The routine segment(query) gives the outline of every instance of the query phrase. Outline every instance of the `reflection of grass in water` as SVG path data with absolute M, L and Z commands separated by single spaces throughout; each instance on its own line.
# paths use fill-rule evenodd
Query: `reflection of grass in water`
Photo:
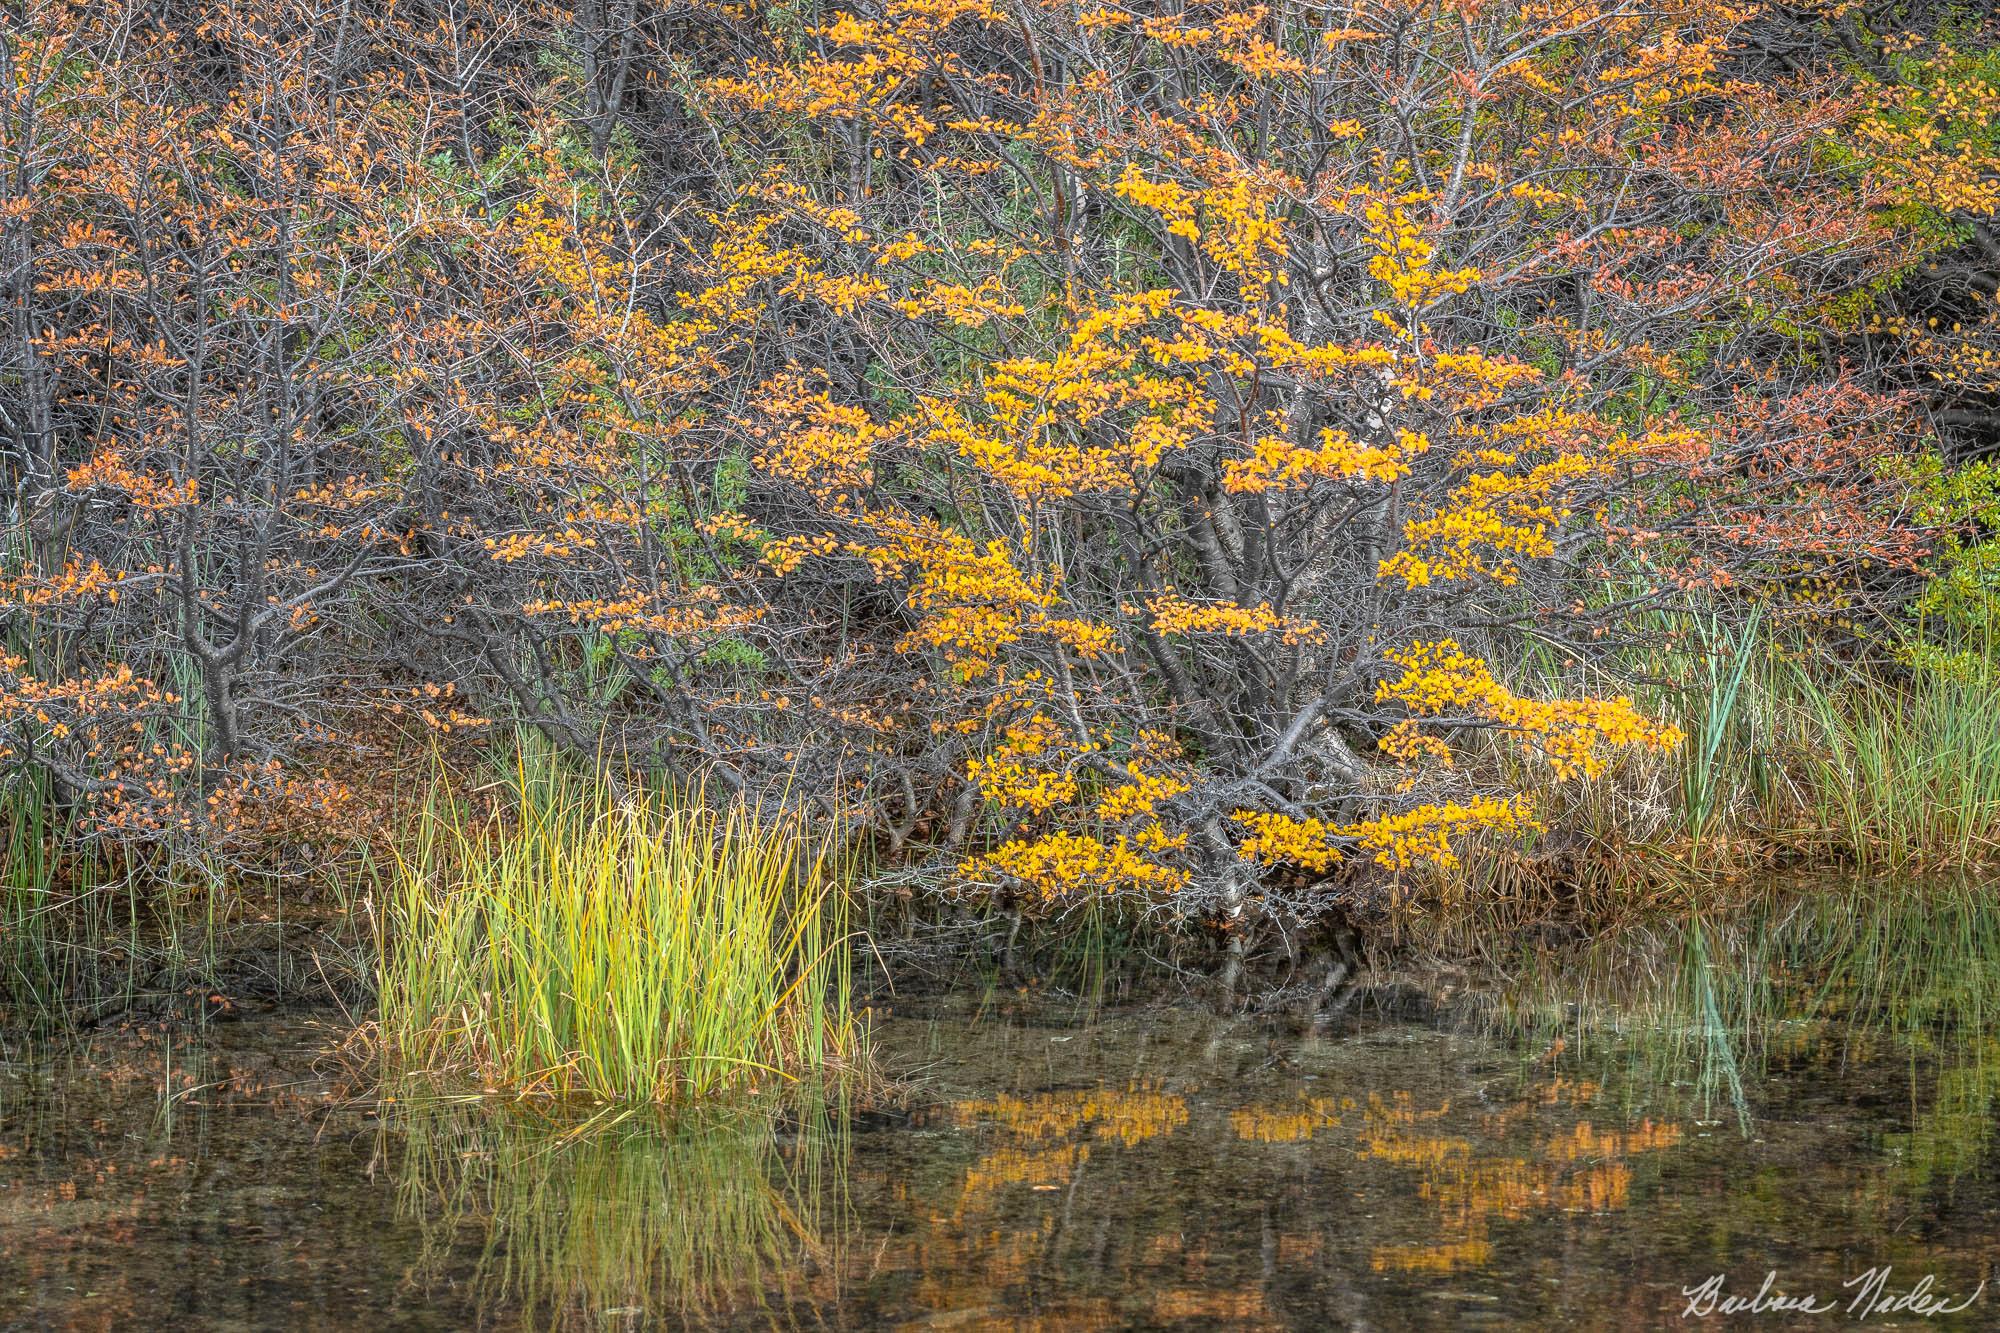
M 1696 1085 L 1707 1115 L 1719 1097 L 1727 1100 L 1745 1136 L 1750 1133 L 1750 1119 L 1734 1037 L 1739 1028 L 1723 1015 L 1729 1003 L 1728 976 L 1718 974 L 1720 964 L 1710 953 L 1708 924 L 1698 919 L 1688 924 L 1684 937 L 1685 953 L 1678 979 L 1683 993 L 1676 1002 L 1687 1010 L 1690 1022 L 1673 1025 L 1667 1030 L 1671 1040 L 1694 1043 L 1694 1062 L 1699 1071 Z
M 1760 1076 L 1770 1060 L 1831 1053 L 1862 1058 L 1887 1046 L 1937 1069 L 1932 1109 L 1920 1112 L 1899 1158 L 1915 1187 L 1976 1165 L 1992 1133 L 1991 1110 L 2000 1090 L 1992 996 L 2000 985 L 2000 906 L 1975 884 L 1954 881 L 1921 885 L 1846 884 L 1801 897 L 1773 898 L 1749 909 L 1623 933 L 1599 942 L 1586 957 L 1536 958 L 1501 1011 L 1502 1022 L 1524 1038 L 1598 1044 L 1628 1062 L 1635 1087 L 1693 1089 L 1707 1112 L 1726 1102 L 1748 1131 L 1747 1081 Z
M 845 1146 L 841 1115 L 819 1107 L 794 1120 L 775 1110 L 670 1119 L 645 1111 L 607 1111 L 580 1123 L 453 1101 L 405 1111 L 385 1132 L 400 1140 L 398 1181 L 403 1211 L 426 1219 L 427 1244 L 420 1277 L 435 1280 L 471 1232 L 480 1246 L 473 1281 L 482 1305 L 517 1310 L 528 1323 L 560 1328 L 614 1326 L 672 1315 L 687 1316 L 786 1295 L 800 1272 L 833 1273 L 826 1240 L 827 1209 L 838 1207 Z

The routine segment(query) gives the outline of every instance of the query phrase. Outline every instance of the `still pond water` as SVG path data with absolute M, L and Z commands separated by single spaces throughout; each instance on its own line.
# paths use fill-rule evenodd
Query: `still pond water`
M 1931 1277 L 1931 1318 L 1885 1309 L 1867 1327 L 2000 1327 L 2000 1180 L 1993 1139 L 2000 1050 L 1979 1018 L 1993 977 L 1977 967 L 1942 988 L 1915 963 L 1894 977 L 1901 1025 L 1863 1022 L 1854 977 L 1791 986 L 1783 959 L 1754 958 L 1756 986 L 1728 984 L 1747 960 L 1727 939 L 1673 943 L 1663 986 L 1590 1025 L 1565 1001 L 1459 1002 L 1417 1021 L 1357 1010 L 1319 1029 L 1160 1006 L 1077 1014 L 1014 996 L 904 1003 L 874 1022 L 878 1062 L 904 1082 L 895 1098 L 822 1116 L 759 1110 L 668 1128 L 641 1117 L 579 1125 L 488 1101 L 379 1101 L 323 1054 L 340 1034 L 332 1019 L 274 1013 L 187 1032 L 125 1031 L 49 1048 L 9 1042 L 0 1074 L 0 1328 L 834 1327 L 863 1329 L 1851 1327 L 1856 1275 L 1887 1267 L 1886 1300 Z M 1683 1321 L 1688 1289 L 1723 1274 L 1723 1295 L 1755 1296 L 1767 1270 L 1789 1295 L 1813 1295 L 1832 1312 Z

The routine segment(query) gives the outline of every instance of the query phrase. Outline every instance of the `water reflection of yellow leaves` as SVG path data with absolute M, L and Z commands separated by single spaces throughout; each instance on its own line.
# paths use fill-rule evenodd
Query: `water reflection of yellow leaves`
M 1602 1084 L 1593 1079 L 1574 1079 L 1558 1074 L 1510 1105 L 1488 1114 L 1485 1119 L 1487 1134 L 1499 1134 L 1518 1122 L 1532 1119 L 1547 1109 L 1564 1106 L 1587 1107 L 1593 1104 L 1602 1093 Z
M 1493 1254 L 1490 1242 L 1483 1234 L 1444 1243 L 1380 1246 L 1371 1255 L 1371 1266 L 1376 1272 L 1393 1271 L 1442 1274 L 1488 1262 Z
M 1669 1123 L 1656 1124 L 1648 1118 L 1632 1131 L 1598 1131 L 1588 1120 L 1578 1123 L 1569 1133 L 1552 1138 L 1544 1148 L 1545 1155 L 1551 1158 L 1573 1161 L 1599 1157 L 1620 1158 L 1634 1154 L 1653 1151 L 1677 1145 L 1682 1138 L 1680 1126 Z
M 1049 1207 L 1018 1216 L 998 1206 L 997 1196 L 1010 1189 L 1043 1190 L 1053 1200 L 1075 1180 L 1096 1151 L 1133 1147 L 1171 1134 L 1189 1122 L 1186 1100 L 1150 1081 L 1135 1080 L 1122 1087 L 1093 1087 L 1022 1095 L 1004 1094 L 962 1101 L 943 1108 L 943 1116 L 958 1127 L 990 1132 L 994 1139 L 964 1172 L 954 1209 L 931 1220 L 951 1225 L 913 1237 L 912 1267 L 924 1274 L 917 1289 L 922 1306 L 946 1311 L 952 1327 L 1060 1328 L 1065 1330 L 1123 1327 L 1130 1322 L 1099 1299 L 1058 1300 L 1024 1322 L 1015 1293 L 1045 1279 L 1064 1210 Z
M 955 1216 L 961 1218 L 981 1206 L 998 1190 L 1018 1184 L 1049 1191 L 1065 1186 L 1088 1158 L 1091 1142 L 1114 1142 L 1128 1148 L 1173 1131 L 1188 1122 L 1186 1100 L 1146 1082 L 1135 1081 L 1122 1088 L 1077 1089 L 1023 1096 L 1004 1094 L 954 1103 L 946 1113 L 958 1126 L 997 1125 L 1011 1139 L 987 1151 L 966 1171 Z M 1065 1140 L 1057 1147 L 1035 1149 L 1022 1146 L 1022 1139 L 1031 1144 Z
M 1439 1170 L 1468 1156 L 1472 1149 L 1466 1140 L 1446 1137 L 1388 1135 L 1364 1135 L 1359 1144 L 1364 1156 L 1397 1164 L 1431 1170 Z
M 1410 1132 L 1420 1125 L 1442 1119 L 1449 1111 L 1449 1101 L 1434 1109 L 1418 1109 L 1409 1093 L 1398 1091 L 1386 1099 L 1377 1094 L 1370 1094 L 1360 1145 L 1365 1156 L 1423 1169 L 1436 1170 L 1448 1162 L 1469 1156 L 1471 1145 L 1461 1138 Z
M 1247 1327 L 1275 1327 L 1262 1291 L 1254 1288 L 1224 1289 L 1191 1289 L 1177 1288 L 1160 1292 L 1153 1301 L 1153 1314 L 1160 1322 L 1199 1321 L 1210 1326 Z
M 1444 1119 L 1450 1114 L 1452 1103 L 1447 1099 L 1434 1108 L 1421 1108 L 1416 1105 L 1413 1094 L 1407 1090 L 1394 1090 L 1386 1097 L 1373 1091 L 1368 1095 L 1367 1114 L 1371 1119 L 1391 1124 L 1413 1124 Z
M 1188 1122 L 1187 1105 L 1181 1096 L 1160 1091 L 1156 1085 L 1135 1081 L 1123 1089 L 1097 1088 L 1045 1093 L 1023 1098 L 1007 1094 L 955 1103 L 949 1110 L 954 1122 L 964 1127 L 991 1120 L 1019 1137 L 1038 1140 L 1068 1137 L 1087 1127 L 1095 1138 L 1114 1139 L 1128 1147 L 1172 1131 Z
M 1307 1140 L 1321 1130 L 1339 1127 L 1341 1110 L 1352 1110 L 1356 1104 L 1350 1099 L 1312 1098 L 1291 1109 L 1249 1107 L 1231 1112 L 1229 1121 L 1238 1137 L 1249 1142 L 1289 1143 Z
M 1419 1171 L 1418 1196 L 1434 1206 L 1442 1234 L 1435 1242 L 1376 1247 L 1370 1260 L 1373 1269 L 1437 1273 L 1486 1262 L 1492 1256 L 1487 1227 L 1494 1219 L 1514 1221 L 1542 1212 L 1612 1212 L 1628 1205 L 1633 1172 L 1626 1158 L 1675 1146 L 1681 1139 L 1680 1126 L 1646 1120 L 1630 1130 L 1600 1130 L 1587 1119 L 1537 1143 L 1529 1154 L 1519 1157 L 1479 1153 L 1466 1139 L 1425 1131 L 1421 1125 L 1438 1117 L 1400 1100 L 1372 1099 L 1360 1145 L 1363 1156 Z M 1523 1105 L 1580 1104 L 1585 1085 L 1572 1085 L 1568 1096 L 1547 1097 L 1546 1090 L 1486 1120 L 1506 1124 Z
M 1446 1225 L 1465 1228 L 1493 1217 L 1511 1221 L 1545 1211 L 1607 1211 L 1622 1208 L 1629 1201 L 1630 1167 L 1620 1162 L 1598 1163 L 1578 1171 L 1566 1171 L 1562 1164 L 1502 1159 L 1464 1162 L 1430 1176 L 1419 1187 L 1419 1196 L 1436 1203 Z
M 1058 1188 L 1067 1184 L 1075 1172 L 1089 1157 L 1089 1144 L 1070 1144 L 1052 1148 L 1028 1149 L 1001 1147 L 985 1154 L 966 1171 L 957 1212 L 958 1218 L 982 1203 L 993 1193 L 1008 1186 L 1021 1185 L 1045 1189 Z
M 1128 1326 L 1105 1298 L 1077 1295 L 1048 1285 L 1052 1244 L 1058 1227 L 1052 1215 L 1026 1226 L 935 1230 L 899 1236 L 894 1247 L 875 1254 L 873 1261 L 916 1273 L 911 1307 L 936 1313 L 897 1327 L 914 1329 L 1015 1330 L 1046 1329 L 1074 1333 Z M 1023 1301 L 1019 1293 L 1036 1289 L 1035 1299 Z
M 1260 1143 L 1301 1143 L 1348 1123 L 1359 1157 L 1418 1173 L 1414 1195 L 1429 1205 L 1439 1236 L 1423 1243 L 1383 1245 L 1371 1251 L 1374 1270 L 1440 1273 L 1490 1261 L 1493 1250 L 1487 1227 L 1495 1219 L 1513 1221 L 1540 1213 L 1613 1211 L 1628 1206 L 1633 1173 L 1626 1159 L 1678 1145 L 1683 1135 L 1678 1125 L 1647 1120 L 1630 1129 L 1610 1130 L 1584 1118 L 1553 1134 L 1537 1128 L 1538 1120 L 1564 1108 L 1587 1108 L 1603 1094 L 1595 1080 L 1558 1077 L 1523 1090 L 1515 1102 L 1475 1118 L 1478 1133 L 1466 1137 L 1442 1131 L 1452 1102 L 1421 1106 L 1409 1090 L 1370 1094 L 1363 1106 L 1351 1099 L 1307 1098 L 1289 1107 L 1249 1106 L 1230 1112 L 1230 1123 L 1238 1140 Z M 1517 1157 L 1490 1148 L 1518 1126 L 1532 1135 L 1530 1146 Z
M 918 1286 L 925 1308 L 946 1310 L 962 1305 L 970 1292 L 996 1294 L 1027 1283 L 1047 1265 L 1047 1249 L 1054 1226 L 1053 1218 L 1043 1217 L 1028 1225 L 982 1230 L 953 1228 L 930 1233 L 922 1242 L 914 1266 L 923 1274 Z

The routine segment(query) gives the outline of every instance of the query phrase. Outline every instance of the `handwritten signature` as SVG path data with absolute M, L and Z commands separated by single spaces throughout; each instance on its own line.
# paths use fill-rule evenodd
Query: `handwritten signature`
M 1738 1295 L 1727 1292 L 1727 1274 L 1713 1274 L 1698 1284 L 1681 1290 L 1687 1301 L 1681 1318 L 1705 1318 L 1715 1315 L 1776 1314 L 1828 1314 L 1840 1311 L 1857 1320 L 1894 1313 L 1929 1318 L 1962 1312 L 1981 1298 L 1986 1282 L 1961 1299 L 1953 1293 L 1938 1290 L 1936 1275 L 1926 1274 L 1907 1288 L 1891 1286 L 1892 1267 L 1871 1267 L 1841 1284 L 1850 1294 L 1844 1299 L 1825 1296 L 1818 1292 L 1790 1293 L 1778 1288 L 1776 1271 L 1768 1271 L 1755 1295 Z

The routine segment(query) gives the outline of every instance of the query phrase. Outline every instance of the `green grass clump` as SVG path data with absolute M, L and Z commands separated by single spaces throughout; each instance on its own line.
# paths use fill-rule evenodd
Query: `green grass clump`
M 1861 865 L 1899 867 L 1916 864 L 1976 867 L 2000 858 L 2000 687 L 1989 669 L 1963 679 L 1922 672 L 1906 686 L 1825 690 L 1807 681 L 1802 692 L 1815 743 L 1804 749 L 1817 822 L 1838 835 Z
M 472 821 L 448 798 L 433 800 L 411 845 L 396 854 L 380 946 L 379 1034 L 392 1068 L 466 1077 L 513 1090 L 627 1100 L 677 1101 L 812 1079 L 853 1063 L 861 1038 L 849 1006 L 844 906 L 825 848 L 796 813 L 763 814 L 740 803 L 714 807 L 697 791 L 644 788 L 620 795 L 606 781 L 524 756 L 510 782 L 512 799 L 486 821 Z

